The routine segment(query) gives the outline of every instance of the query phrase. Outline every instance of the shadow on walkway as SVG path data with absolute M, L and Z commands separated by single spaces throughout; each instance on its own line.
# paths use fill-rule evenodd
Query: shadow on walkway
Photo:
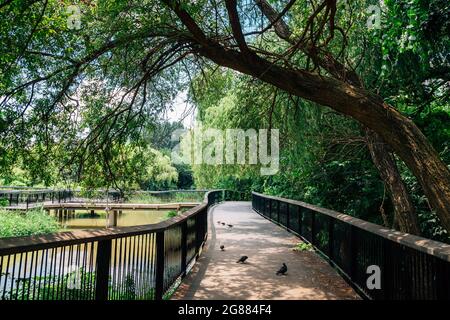
M 201 300 L 208 299 L 242 300 L 249 299 L 299 299 L 303 300 L 318 299 L 360 299 L 354 291 L 337 273 L 329 264 L 313 252 L 297 252 L 292 249 L 300 240 L 280 227 L 263 218 L 252 210 L 250 202 L 226 202 L 213 208 L 209 216 L 209 237 L 201 257 L 171 299 Z M 277 276 L 276 272 L 281 266 L 284 261 L 288 267 L 288 273 L 284 276 Z M 248 262 L 244 264 L 235 263 L 243 255 L 249 256 Z M 233 225 L 233 228 L 216 223 L 220 221 Z M 225 245 L 225 251 L 220 251 L 220 245 Z

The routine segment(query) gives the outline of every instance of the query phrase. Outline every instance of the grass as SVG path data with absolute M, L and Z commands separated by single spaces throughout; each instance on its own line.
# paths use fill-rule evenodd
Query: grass
M 5 207 L 9 205 L 9 200 L 5 198 L 0 198 L 0 207 Z
M 34 277 L 21 279 L 17 284 L 5 290 L 3 299 L 7 300 L 88 300 L 95 297 L 95 286 L 96 274 L 92 272 L 87 272 L 83 267 L 79 269 L 61 276 Z M 145 290 L 138 290 L 134 277 L 130 274 L 126 274 L 125 279 L 117 283 L 113 287 L 113 280 L 110 276 L 108 287 L 108 295 L 110 300 L 155 300 L 155 292 L 154 288 L 149 288 Z M 77 284 L 82 284 L 78 289 Z
M 297 243 L 293 250 L 296 251 L 311 251 L 313 250 L 313 246 L 310 244 L 303 242 L 299 242 L 301 243 Z
M 178 214 L 179 213 L 175 210 L 171 210 L 167 212 L 166 215 L 167 218 L 171 218 L 177 216 Z
M 175 193 L 163 194 L 158 196 L 150 194 L 142 193 L 136 193 L 131 195 L 127 202 L 132 203 L 153 203 L 186 202 L 203 202 L 204 193 L 193 193 L 173 192 Z
M 0 238 L 8 237 L 27 236 L 45 234 L 56 232 L 60 230 L 60 226 L 58 222 L 55 218 L 50 216 L 42 209 L 34 209 L 24 213 L 2 210 L 0 208 Z

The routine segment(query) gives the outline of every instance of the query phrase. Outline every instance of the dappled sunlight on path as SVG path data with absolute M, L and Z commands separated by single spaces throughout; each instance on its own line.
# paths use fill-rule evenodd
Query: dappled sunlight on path
M 328 263 L 319 257 L 316 253 L 307 251 L 297 252 L 292 249 L 300 240 L 280 227 L 263 218 L 252 210 L 249 202 L 227 202 L 217 206 L 210 212 L 209 221 L 209 238 L 202 255 L 190 274 L 185 279 L 172 299 L 359 299 L 358 295 L 351 288 Z M 277 276 L 276 272 L 281 266 L 284 261 L 288 265 L 288 271 L 285 276 Z M 249 256 L 248 261 L 244 264 L 235 263 L 243 255 Z M 234 226 L 230 228 L 217 223 L 218 220 Z M 225 251 L 220 250 L 221 245 L 225 245 Z

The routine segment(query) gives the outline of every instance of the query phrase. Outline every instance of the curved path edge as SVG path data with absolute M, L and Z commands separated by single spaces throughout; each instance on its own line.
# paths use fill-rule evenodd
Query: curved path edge
M 309 251 L 293 251 L 293 247 L 302 240 L 262 217 L 253 211 L 249 202 L 226 202 L 213 207 L 208 216 L 209 228 L 209 236 L 204 248 L 202 254 L 171 299 L 178 300 L 258 300 L 262 299 L 273 300 L 338 300 L 361 299 L 357 294 L 333 268 L 316 253 Z M 277 276 L 276 272 L 284 261 L 289 269 L 286 276 Z M 244 264 L 235 263 L 243 255 L 249 256 L 248 262 Z M 230 227 L 218 224 L 218 220 L 234 226 Z M 225 251 L 220 251 L 220 245 L 225 245 Z

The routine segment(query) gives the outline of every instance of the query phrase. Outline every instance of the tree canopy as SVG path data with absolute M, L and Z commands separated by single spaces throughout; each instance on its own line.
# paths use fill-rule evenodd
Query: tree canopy
M 178 92 L 189 89 L 191 100 L 199 108 L 199 116 L 211 125 L 268 126 L 277 125 L 286 127 L 284 140 L 296 144 L 285 154 L 290 173 L 320 175 L 313 163 L 323 161 L 322 171 L 339 173 L 344 185 L 359 185 L 344 175 L 350 158 L 359 158 L 357 151 L 367 145 L 360 158 L 374 163 L 390 193 L 401 230 L 417 233 L 417 223 L 404 184 L 410 177 L 422 192 L 444 229 L 450 230 L 450 176 L 448 160 L 449 6 L 446 0 L 376 1 L 297 0 L 283 1 L 261 0 L 247 1 L 175 0 L 153 1 L 116 0 L 80 1 L 74 10 L 72 1 L 56 0 L 4 0 L 0 5 L 2 24 L 0 28 L 0 120 L 2 167 L 19 160 L 41 165 L 49 157 L 58 159 L 59 166 L 68 170 L 66 175 L 81 175 L 98 165 L 112 178 L 119 148 L 148 145 L 149 129 L 170 106 Z M 373 166 L 365 162 L 356 168 L 359 177 L 375 175 Z M 320 180 L 317 193 L 329 189 L 326 180 Z M 368 186 L 379 193 L 380 183 Z M 288 160 L 296 157 L 306 159 L 302 163 Z M 340 153 L 339 161 L 329 155 Z M 347 159 L 344 152 L 352 152 Z M 347 192 L 340 187 L 339 194 Z

